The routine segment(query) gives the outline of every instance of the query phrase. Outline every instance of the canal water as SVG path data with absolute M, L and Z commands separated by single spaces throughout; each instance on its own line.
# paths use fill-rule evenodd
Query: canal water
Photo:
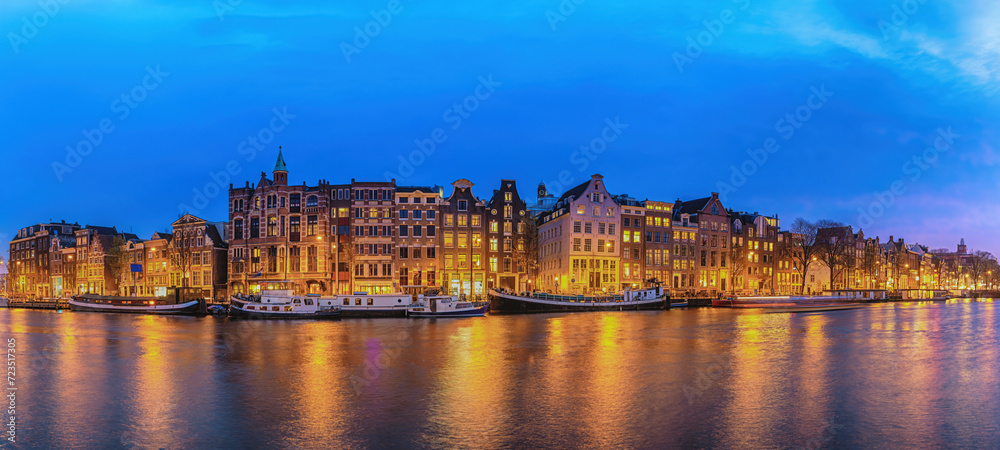
M 171 448 L 554 447 L 895 448 L 960 447 L 1000 448 L 1000 340 L 997 302 L 986 300 L 872 305 L 861 310 L 805 314 L 762 314 L 753 310 L 701 309 L 642 312 L 554 314 L 443 320 L 394 319 L 293 322 L 232 321 L 222 318 L 161 317 L 0 309 L 0 334 L 6 347 L 13 338 L 16 354 L 16 440 L 20 446 L 34 448 Z

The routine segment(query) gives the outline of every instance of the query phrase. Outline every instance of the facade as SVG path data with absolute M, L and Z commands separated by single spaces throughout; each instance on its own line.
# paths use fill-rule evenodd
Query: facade
M 673 276 L 671 255 L 673 231 L 672 220 L 673 204 L 660 201 L 645 200 L 645 207 L 645 273 L 644 277 L 647 282 L 661 283 L 665 289 L 670 290 Z
M 75 231 L 76 289 L 77 294 L 119 295 L 118 276 L 112 269 L 105 257 L 114 245 L 123 245 L 130 240 L 138 240 L 134 234 L 120 232 L 114 227 L 95 226 L 89 225 Z
M 211 223 L 190 214 L 186 214 L 172 224 L 173 231 L 172 238 L 167 245 L 167 256 L 169 260 L 169 285 L 200 290 L 203 297 L 217 301 L 225 301 L 228 296 L 227 282 L 228 276 L 228 245 L 223 236 L 228 235 L 227 223 Z M 136 257 L 147 260 L 145 246 L 141 245 Z
M 621 208 L 606 189 L 602 175 L 596 174 L 588 181 L 569 190 L 560 197 L 553 210 L 543 214 L 538 218 L 540 271 L 538 285 L 540 289 L 553 292 L 577 294 L 599 293 L 612 294 L 618 291 L 620 280 L 621 247 L 618 239 L 621 220 Z
M 442 256 L 440 252 L 441 221 L 438 213 L 442 198 L 439 187 L 426 187 L 400 186 L 395 189 L 397 226 L 398 231 L 395 237 L 395 245 L 397 249 L 396 270 L 397 284 L 402 292 L 421 293 L 428 289 L 438 287 L 439 278 L 442 273 Z
M 337 228 L 339 209 L 332 207 L 331 195 L 345 195 L 344 189 L 337 189 L 322 179 L 314 186 L 288 184 L 288 170 L 280 150 L 271 178 L 262 173 L 257 185 L 247 182 L 245 187 L 229 189 L 229 219 L 228 236 L 228 285 L 230 293 L 256 293 L 279 282 L 288 282 L 295 293 L 332 293 L 336 255 L 332 253 L 334 245 L 330 233 Z M 203 279 L 200 286 L 206 286 Z
M 62 261 L 62 248 L 74 245 L 73 233 L 80 228 L 78 224 L 68 224 L 63 221 L 58 223 L 42 223 L 23 228 L 17 232 L 9 247 L 8 274 L 8 295 L 13 298 L 46 298 L 62 295 L 63 278 L 61 273 L 52 278 L 51 263 L 53 259 Z
M 528 279 L 527 266 L 524 256 L 526 241 L 527 221 L 532 220 L 525 202 L 520 198 L 515 180 L 500 180 L 500 189 L 495 190 L 491 199 L 487 202 L 484 214 L 486 222 L 486 233 L 487 289 L 500 288 L 511 290 L 527 290 Z M 541 184 L 540 189 L 545 187 Z
M 672 294 L 688 296 L 696 294 L 699 288 L 698 281 L 698 262 L 697 258 L 698 224 L 692 221 L 692 214 L 684 213 L 674 209 L 672 221 L 673 234 L 672 238 L 673 244 L 673 255 L 672 259 L 673 273 Z
M 396 282 L 394 264 L 396 260 L 395 235 L 396 222 L 395 218 L 396 190 L 395 182 L 360 182 L 352 179 L 350 187 L 351 193 L 351 206 L 353 213 L 351 223 L 353 229 L 352 242 L 354 246 L 354 259 L 353 291 L 371 294 L 383 294 L 396 292 L 400 290 Z
M 733 292 L 749 295 L 772 295 L 778 293 L 776 272 L 778 268 L 778 257 L 780 249 L 776 247 L 778 241 L 779 225 L 777 217 L 764 216 L 756 213 L 730 212 L 732 222 L 729 257 L 732 272 L 731 288 Z
M 626 195 L 613 197 L 620 206 L 621 254 L 621 289 L 637 289 L 645 285 L 646 223 L 646 208 L 644 203 Z M 650 231 L 650 244 L 652 241 L 652 231 Z
M 439 210 L 442 223 L 442 241 L 441 250 L 444 267 L 444 273 L 441 280 L 444 291 L 453 294 L 464 294 L 481 295 L 485 294 L 487 274 L 486 260 L 487 252 L 485 216 L 487 211 L 486 203 L 475 196 L 472 191 L 473 183 L 465 178 L 452 182 L 453 190 L 450 196 L 441 203 Z
M 696 293 L 716 297 L 729 290 L 730 271 L 728 266 L 730 233 L 729 215 L 724 208 L 717 192 L 710 197 L 689 201 L 678 200 L 675 204 L 675 217 L 687 217 L 689 223 L 697 224 L 698 233 L 695 245 L 697 269 L 697 276 L 694 289 Z

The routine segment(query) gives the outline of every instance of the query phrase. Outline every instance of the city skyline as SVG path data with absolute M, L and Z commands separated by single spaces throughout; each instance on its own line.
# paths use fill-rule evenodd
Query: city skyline
M 0 239 L 9 241 L 16 229 L 51 218 L 125 228 L 145 237 L 169 223 L 234 160 L 240 172 L 230 178 L 238 185 L 269 169 L 278 145 L 284 146 L 296 184 L 320 179 L 385 181 L 388 172 L 402 185 L 446 185 L 461 177 L 486 186 L 506 177 L 520 181 L 522 191 L 542 180 L 558 193 L 601 172 L 613 193 L 665 201 L 723 192 L 726 206 L 793 218 L 837 220 L 882 237 L 894 235 L 935 248 L 952 247 L 963 237 L 972 248 L 993 251 L 1000 242 L 986 227 L 1000 218 L 1000 206 L 986 194 L 996 188 L 996 126 L 982 119 L 996 111 L 996 51 L 989 25 L 1000 10 L 986 1 L 957 5 L 836 5 L 829 1 L 776 8 L 769 2 L 727 1 L 668 6 L 640 5 L 626 9 L 591 3 L 563 7 L 557 2 L 529 7 L 491 3 L 446 10 L 438 5 L 288 6 L 273 2 L 232 5 L 221 1 L 196 7 L 161 6 L 143 13 L 141 5 L 66 4 L 48 12 L 35 2 L 19 1 L 0 14 L 7 41 L 4 99 L 20 106 L 1 113 L 13 132 L 6 146 L 12 186 L 4 198 L 18 206 L 0 220 Z M 209 221 L 224 219 L 224 192 L 198 212 Z M 251 136 L 270 139 L 259 149 L 240 145 Z M 951 137 L 938 152 L 924 153 L 942 135 Z M 89 141 L 94 150 L 76 160 L 66 146 L 87 152 Z M 410 174 L 398 158 L 421 161 Z M 83 24 L 104 30 L 99 33 L 78 33 Z M 15 195 L 17 188 L 31 193 L 30 201 Z M 887 196 L 896 180 L 902 195 Z M 606 150 L 585 155 L 580 146 Z M 867 222 L 858 209 L 877 213 Z M 44 26 L 28 25 L 43 16 Z

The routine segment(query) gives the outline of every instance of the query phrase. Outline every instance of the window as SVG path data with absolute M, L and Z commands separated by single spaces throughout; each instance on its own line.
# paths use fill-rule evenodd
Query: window
M 585 239 L 584 242 L 584 252 L 591 252 L 592 250 L 592 239 Z
M 489 241 L 489 250 L 494 252 L 498 251 L 498 239 L 492 237 Z
M 602 222 L 598 224 L 598 234 L 600 234 L 602 235 L 606 233 L 606 224 Z
M 573 251 L 577 252 L 581 251 L 581 239 L 579 238 L 574 238 L 573 241 Z
M 445 218 L 445 226 L 454 226 L 454 215 L 450 214 L 446 214 L 444 218 Z
M 312 236 L 316 235 L 316 231 L 317 221 L 318 216 L 314 215 L 309 215 L 311 216 L 307 216 L 307 235 Z
M 433 225 L 429 225 L 428 224 L 426 232 L 427 230 L 426 236 L 429 237 L 434 237 L 435 235 L 435 226 Z
M 399 258 L 404 259 L 408 258 L 408 247 L 399 247 Z
M 427 213 L 427 218 L 428 220 L 432 220 L 435 219 L 436 215 L 436 211 L 432 210 L 428 210 Z M 429 201 L 428 203 L 432 203 L 434 202 Z M 432 200 L 434 199 L 430 199 L 428 200 Z
M 577 209 L 577 213 L 578 215 L 582 215 L 585 214 L 585 208 L 583 205 L 579 205 Z
M 237 240 L 243 239 L 243 219 L 234 219 L 234 239 Z
M 467 219 L 468 219 L 467 215 L 461 214 L 459 215 L 458 216 L 458 226 L 463 226 L 461 227 L 467 226 Z
M 586 222 L 584 225 L 584 232 L 587 234 L 592 234 L 593 232 L 593 223 L 591 222 Z
M 605 242 L 603 239 L 599 239 L 597 242 L 597 252 L 604 252 L 605 248 Z
M 317 247 L 312 246 L 307 249 L 307 256 L 308 272 L 317 272 Z
M 573 229 L 574 233 L 581 233 L 582 223 L 581 221 L 574 221 Z
M 402 225 L 400 226 L 399 227 L 399 236 L 403 237 L 408 236 L 408 226 L 406 225 Z
M 468 209 L 468 204 L 467 200 L 459 200 L 457 205 L 459 211 L 467 211 Z
M 299 212 L 300 204 L 300 194 L 291 194 L 289 198 L 290 212 L 296 213 Z
M 614 236 L 616 233 L 616 224 L 612 223 L 609 223 L 608 226 L 608 232 L 607 234 Z
M 482 226 L 481 225 L 481 216 L 479 215 L 475 215 L 471 216 L 471 226 L 476 227 Z
M 251 218 L 250 233 L 250 237 L 251 239 L 255 238 L 259 238 L 260 224 L 260 218 Z
M 453 233 L 449 231 L 444 233 L 444 237 L 443 241 L 445 247 L 454 247 L 454 238 Z
M 277 217 L 268 217 L 267 222 L 267 236 L 272 237 L 277 236 Z
M 420 210 L 414 210 L 412 215 L 413 219 L 418 220 L 420 220 L 422 217 L 422 211 Z
M 415 237 L 421 237 L 422 233 L 422 226 L 418 225 L 414 225 L 412 228 L 413 232 L 412 235 Z
M 467 248 L 468 246 L 468 233 L 464 232 L 460 232 L 459 234 L 458 232 L 458 248 Z
M 399 217 L 401 220 L 405 220 L 408 219 L 408 210 L 400 210 L 399 213 Z

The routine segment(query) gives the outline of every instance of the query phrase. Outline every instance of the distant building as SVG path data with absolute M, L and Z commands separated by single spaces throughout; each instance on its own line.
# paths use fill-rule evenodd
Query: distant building
M 645 239 L 645 278 L 647 282 L 660 282 L 665 289 L 671 290 L 673 274 L 671 254 L 673 247 L 673 238 L 677 234 L 672 225 L 673 208 L 675 204 L 659 201 L 645 200 Z
M 395 181 L 385 182 L 360 182 L 352 179 L 350 187 L 352 195 L 351 204 L 353 214 L 351 222 L 353 230 L 352 241 L 354 248 L 354 291 L 372 294 L 381 294 L 399 292 L 401 287 L 394 280 L 396 255 L 394 234 L 397 223 L 395 219 L 396 189 Z
M 775 273 L 778 268 L 778 252 L 781 248 L 776 248 L 778 241 L 779 222 L 776 216 L 772 217 L 765 216 L 758 213 L 730 212 L 732 222 L 729 257 L 732 268 L 732 288 L 738 293 L 746 295 L 770 295 L 778 293 Z
M 208 222 L 191 214 L 186 214 L 172 224 L 173 231 L 172 238 L 167 245 L 167 256 L 170 260 L 170 285 L 200 290 L 203 297 L 217 301 L 225 301 L 228 295 L 227 283 L 228 275 L 228 244 L 223 236 L 228 235 L 228 224 L 223 222 Z M 149 257 L 138 257 L 146 252 L 142 252 L 135 256 L 144 260 Z
M 536 204 L 526 206 L 531 216 L 536 216 L 549 211 L 554 208 L 557 200 L 556 197 L 549 193 L 544 182 L 540 182 L 537 188 Z

